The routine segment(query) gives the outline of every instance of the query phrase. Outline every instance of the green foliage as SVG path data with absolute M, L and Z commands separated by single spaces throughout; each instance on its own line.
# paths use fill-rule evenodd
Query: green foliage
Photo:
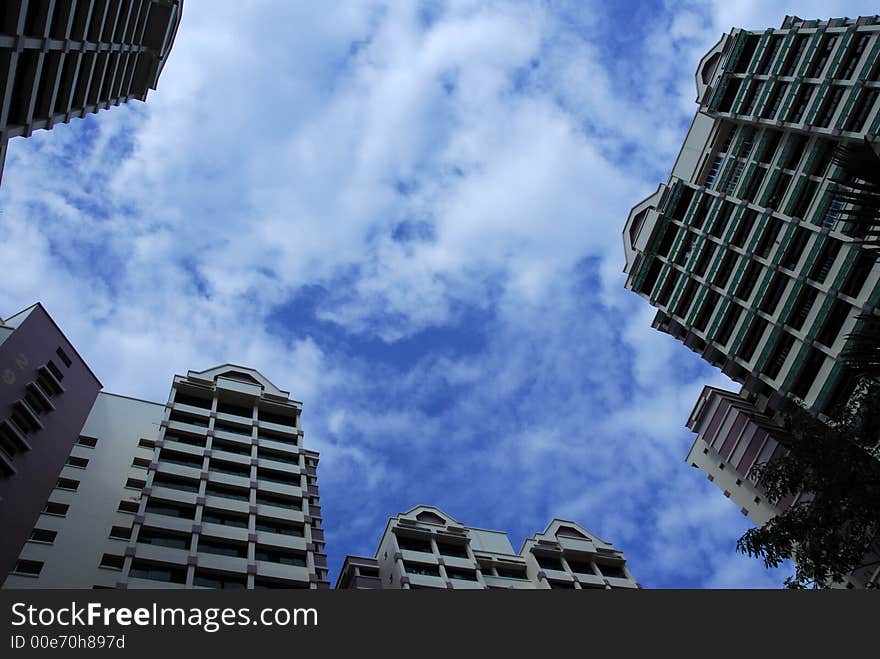
M 841 581 L 853 570 L 880 559 L 878 544 L 880 525 L 880 384 L 871 379 L 863 379 L 847 405 L 838 411 L 828 423 L 821 421 L 803 408 L 792 403 L 783 412 L 783 430 L 776 439 L 788 450 L 786 455 L 755 467 L 754 475 L 769 501 L 779 502 L 797 496 L 796 502 L 760 528 L 749 529 L 737 542 L 737 551 L 762 558 L 766 567 L 776 567 L 789 558 L 795 561 L 796 574 L 785 581 L 788 588 L 824 588 L 834 581 Z

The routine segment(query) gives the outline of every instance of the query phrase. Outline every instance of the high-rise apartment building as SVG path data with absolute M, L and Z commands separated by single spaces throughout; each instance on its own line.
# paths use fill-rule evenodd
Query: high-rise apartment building
M 755 32 L 733 29 L 701 59 L 696 74 L 698 109 L 668 182 L 632 209 L 624 231 L 626 286 L 659 308 L 653 326 L 677 338 L 743 386 L 739 394 L 711 387 L 705 387 L 686 425 L 698 435 L 685 460 L 703 471 L 756 525 L 762 525 L 797 500 L 769 501 L 754 480 L 751 467 L 782 455 L 774 415 L 785 396 L 802 400 L 814 414 L 826 414 L 849 397 L 854 383 L 841 358 L 850 333 L 858 327 L 860 314 L 876 313 L 880 292 L 880 267 L 874 254 L 858 245 L 863 230 L 841 215 L 848 207 L 834 194 L 845 175 L 831 160 L 838 145 L 863 145 L 876 151 L 880 116 L 880 16 L 808 22 L 789 15 L 778 30 Z M 877 578 L 876 565 L 850 574 L 846 586 L 861 586 Z
M 155 88 L 172 46 L 181 16 L 183 0 L 4 0 L 0 6 L 0 135 L 0 178 L 9 138 L 29 135 L 36 129 L 51 129 L 54 125 L 134 99 L 145 101 L 148 91 Z
M 336 588 L 369 589 L 588 589 L 640 588 L 627 568 L 623 553 L 574 522 L 553 519 L 545 530 L 526 540 L 518 554 L 514 550 L 505 532 L 466 527 L 441 510 L 432 506 L 419 506 L 389 519 L 374 558 L 347 556 L 337 582 Z
M 0 411 L 0 513 L 2 573 L 8 588 L 329 588 L 317 475 L 318 454 L 302 447 L 301 405 L 255 370 L 230 364 L 175 376 L 167 404 L 99 392 L 100 385 L 39 304 L 0 325 L 0 365 L 5 383 Z
M 773 408 L 788 394 L 802 400 L 816 413 L 825 413 L 848 395 L 851 383 L 840 357 L 859 314 L 874 311 L 880 298 L 880 268 L 874 255 L 858 247 L 859 229 L 841 218 L 842 203 L 835 198 L 836 178 L 842 175 L 831 161 L 836 145 L 868 143 L 876 149 L 880 118 L 880 21 L 877 17 L 807 21 L 788 16 L 780 29 L 757 32 L 733 29 L 701 59 L 696 74 L 698 110 L 668 182 L 632 209 L 624 231 L 626 286 L 658 308 L 653 326 L 678 338 L 739 383 L 758 409 Z
M 70 453 L 99 393 L 101 384 L 42 306 L 36 304 L 0 322 L 0 580 L 13 568 L 22 546 L 32 533 Z

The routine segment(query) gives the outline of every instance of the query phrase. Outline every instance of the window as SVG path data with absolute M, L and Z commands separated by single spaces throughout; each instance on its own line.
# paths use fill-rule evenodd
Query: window
M 182 390 L 178 389 L 175 394 L 173 403 L 186 405 L 203 409 L 210 410 L 212 403 L 211 395 L 208 393 L 201 395 L 186 392 Z
M 65 517 L 67 514 L 70 505 L 66 504 L 53 502 L 47 502 L 43 510 L 43 513 L 56 516 Z
M 224 461 L 216 458 L 212 458 L 209 463 L 209 471 L 216 473 L 222 473 L 241 477 L 249 479 L 251 470 L 249 465 Z
M 716 335 L 714 339 L 718 344 L 722 346 L 726 345 L 730 338 L 733 329 L 738 321 L 743 309 L 739 305 L 731 303 L 726 312 Z
M 859 95 L 858 100 L 849 115 L 845 124 L 844 129 L 848 131 L 858 132 L 862 130 L 867 119 L 878 98 L 878 90 L 864 88 Z
M 735 164 L 733 171 L 728 175 L 727 179 L 723 185 L 721 191 L 723 193 L 729 195 L 734 191 L 741 177 L 744 167 L 744 162 L 738 160 Z
M 268 532 L 299 537 L 304 537 L 304 527 L 299 524 L 263 517 L 256 517 L 256 531 Z
M 419 552 L 432 553 L 432 547 L 430 541 L 424 539 L 403 535 L 397 535 L 397 541 L 398 545 L 401 550 L 417 551 Z
M 115 539 L 129 540 L 131 537 L 132 531 L 131 527 L 116 526 L 112 526 L 110 532 L 109 537 Z
M 796 170 L 805 150 L 808 140 L 808 136 L 792 133 L 786 145 L 787 152 L 784 161 L 782 165 L 784 169 Z
M 551 590 L 552 589 L 575 589 L 574 583 L 572 582 L 565 581 L 547 580 Z
M 437 544 L 439 553 L 442 555 L 447 556 L 463 558 L 468 558 L 469 556 L 465 545 L 449 543 L 444 543 L 438 542 Z
M 626 579 L 627 575 L 622 565 L 616 565 L 614 564 L 597 562 L 597 566 L 604 577 L 615 578 L 619 578 Z
M 525 567 L 501 566 L 497 566 L 496 570 L 498 577 L 521 579 L 526 579 L 527 577 Z
M 243 558 L 247 558 L 247 544 L 234 542 L 228 540 L 218 539 L 201 536 L 198 541 L 198 551 L 201 552 Z
M 843 86 L 836 85 L 831 87 L 826 96 L 814 121 L 814 125 L 820 127 L 828 127 L 839 105 L 845 89 Z
M 214 425 L 214 430 L 226 432 L 250 439 L 251 437 L 251 428 L 235 424 L 217 420 Z
M 751 116 L 764 85 L 764 81 L 755 80 L 750 85 L 740 107 L 740 114 Z
M 150 459 L 137 457 L 133 458 L 132 467 L 144 468 L 148 468 L 150 464 Z
M 863 250 L 860 250 L 853 265 L 848 273 L 840 290 L 843 294 L 851 297 L 856 298 L 860 295 L 862 289 L 867 282 L 868 278 L 876 260 L 874 256 L 867 253 Z
M 774 119 L 777 113 L 782 100 L 786 94 L 789 84 L 784 82 L 777 82 L 774 86 L 770 95 L 765 103 L 760 116 L 765 119 Z
M 280 451 L 259 447 L 258 452 L 258 458 L 263 459 L 270 460 L 296 466 L 299 466 L 299 458 L 298 454 L 292 454 Z
M 301 487 L 301 478 L 300 474 L 292 474 L 264 468 L 260 467 L 257 472 L 257 478 L 260 480 L 284 484 L 293 485 L 297 487 Z
M 239 528 L 248 528 L 248 515 L 210 509 L 204 509 L 202 516 L 202 522 L 215 524 Z
M 194 575 L 194 585 L 200 587 L 218 589 L 245 589 L 247 584 L 247 577 L 243 575 L 208 571 L 200 569 L 196 569 Z
M 186 583 L 186 567 L 156 563 L 135 559 L 129 572 L 129 578 L 135 578 L 148 579 L 181 584 Z
M 159 461 L 163 463 L 167 463 L 200 469 L 202 468 L 203 460 L 201 456 L 192 455 L 184 452 L 171 450 L 167 448 L 163 448 L 159 454 Z
M 738 247 L 743 247 L 754 226 L 757 216 L 757 212 L 753 209 L 746 209 L 742 214 L 738 223 L 735 231 L 731 239 L 731 243 Z
M 756 261 L 750 261 L 736 290 L 735 297 L 747 302 L 751 295 L 762 269 L 761 264 Z
M 781 265 L 788 269 L 793 269 L 797 266 L 806 245 L 809 239 L 810 232 L 802 227 L 797 227 L 795 233 L 782 258 Z
M 770 41 L 762 54 L 761 59 L 755 73 L 763 75 L 769 73 L 771 65 L 775 60 L 783 41 L 783 35 L 773 35 L 770 39 Z
M 250 456 L 251 454 L 251 445 L 219 439 L 215 437 L 212 443 L 212 449 L 219 450 L 239 455 Z
M 794 100 L 789 110 L 786 121 L 790 123 L 800 123 L 803 117 L 816 86 L 811 84 L 802 84 L 798 91 Z
M 759 307 L 761 311 L 772 315 L 775 311 L 788 282 L 788 278 L 783 272 L 776 272 L 773 276 L 771 282 L 762 299 Z
M 595 574 L 589 562 L 585 561 L 581 561 L 571 558 L 567 558 L 567 562 L 572 572 L 582 574 L 586 574 L 590 575 Z
M 758 256 L 762 258 L 768 258 L 769 255 L 776 243 L 776 239 L 783 226 L 782 221 L 775 217 L 770 216 L 763 230 L 755 251 Z
M 810 286 L 804 286 L 799 294 L 786 322 L 792 328 L 800 331 L 818 295 L 818 290 Z
M 118 570 L 122 570 L 124 563 L 124 556 L 104 553 L 100 562 L 100 567 Z
M 840 79 L 846 80 L 850 79 L 853 75 L 869 40 L 871 35 L 868 33 L 861 32 L 853 40 L 847 53 L 840 65 L 837 76 Z
M 18 574 L 32 576 L 39 576 L 45 562 L 20 559 L 16 563 L 13 569 L 13 572 Z
M 57 480 L 56 487 L 59 489 L 66 490 L 75 491 L 79 488 L 80 481 L 74 479 L 66 478 L 60 478 Z
M 292 415 L 281 410 L 277 410 L 269 408 L 265 408 L 261 407 L 259 410 L 259 418 L 261 422 L 267 422 L 282 425 L 296 427 L 296 417 L 295 413 Z
M 806 77 L 817 78 L 821 77 L 830 56 L 838 39 L 837 35 L 825 35 L 812 58 L 811 64 L 807 71 Z
M 50 373 L 59 381 L 63 380 L 64 375 L 54 362 L 52 360 L 48 360 L 46 366 Z
M 169 416 L 169 420 L 173 422 L 185 423 L 206 428 L 208 427 L 208 417 L 192 414 L 182 412 L 174 409 Z
M 307 565 L 306 556 L 301 553 L 289 550 L 261 545 L 256 545 L 255 558 L 257 560 L 288 565 L 304 567 Z
M 35 527 L 32 531 L 29 537 L 29 540 L 37 542 L 48 543 L 53 543 L 57 535 L 56 531 L 37 528 Z
M 840 333 L 840 331 L 852 308 L 848 303 L 839 299 L 835 299 L 827 316 L 821 330 L 816 337 L 816 341 L 829 348 L 834 345 Z
M 302 506 L 302 500 L 297 497 L 289 497 L 273 493 L 257 491 L 256 502 L 260 504 L 293 509 L 300 510 Z
M 145 513 L 156 514 L 185 519 L 194 519 L 195 511 L 195 507 L 175 503 L 155 500 L 152 497 L 148 502 L 145 509 Z
M 789 77 L 795 75 L 797 67 L 808 43 L 809 35 L 805 34 L 800 34 L 795 37 L 794 44 L 790 49 L 780 74 Z
M 208 483 L 206 489 L 206 495 L 213 496 L 242 501 L 248 501 L 250 497 L 249 489 L 239 488 L 238 487 L 222 485 L 214 483 Z
M 200 448 L 204 448 L 206 443 L 206 437 L 204 436 L 186 434 L 181 432 L 166 430 L 164 437 L 166 441 L 173 441 Z
M 563 570 L 563 566 L 559 557 L 541 553 L 534 553 L 535 558 L 539 566 L 546 569 Z
M 707 188 L 711 188 L 715 181 L 720 170 L 724 157 L 721 155 L 717 155 L 711 166 L 707 171 L 703 184 Z
M 217 411 L 221 413 L 229 414 L 247 418 L 250 419 L 253 415 L 253 406 L 248 406 L 238 405 L 230 402 L 218 401 Z
M 146 481 L 141 479 L 128 478 L 125 485 L 126 488 L 135 489 L 143 489 L 146 485 Z
M 150 439 L 142 438 L 139 441 L 138 446 L 142 448 L 155 449 L 155 441 Z
M 119 512 L 132 513 L 137 513 L 139 508 L 138 502 L 128 500 L 124 500 L 119 502 L 118 510 Z
M 78 439 L 77 444 L 83 446 L 94 448 L 98 442 L 98 438 L 94 437 L 80 435 Z
M 407 573 L 416 575 L 431 576 L 440 576 L 439 568 L 435 565 L 408 562 L 404 562 L 404 568 Z
M 778 375 L 794 344 L 795 338 L 790 334 L 784 332 L 775 345 L 769 357 L 763 372 L 771 379 L 775 379 Z
M 195 480 L 163 473 L 159 472 L 154 476 L 153 485 L 182 491 L 195 493 L 199 491 L 199 482 Z
M 453 579 L 471 581 L 477 581 L 476 571 L 472 570 L 456 568 L 451 568 L 447 567 L 446 571 L 448 579 Z
M 140 543 L 179 549 L 188 549 L 190 545 L 190 540 L 191 536 L 187 534 L 176 533 L 150 527 L 142 527 L 138 534 L 137 542 Z
M 819 283 L 823 283 L 826 279 L 841 248 L 841 242 L 833 238 L 827 237 L 824 242 L 817 258 L 810 271 L 809 278 Z
M 759 342 L 768 324 L 765 319 L 756 316 L 752 318 L 751 324 L 737 352 L 737 357 L 747 362 L 751 360 Z
M 66 367 L 70 367 L 72 363 L 70 359 L 61 347 L 56 348 L 56 354 Z
M 732 251 L 728 251 L 724 256 L 720 265 L 714 276 L 713 283 L 716 286 L 720 288 L 725 288 L 732 273 L 737 259 L 737 254 Z
M 699 257 L 694 267 L 693 271 L 695 275 L 702 277 L 705 273 L 709 263 L 717 248 L 716 244 L 710 241 L 705 241 Z
M 87 459 L 75 456 L 70 456 L 67 458 L 66 465 L 69 466 L 84 469 L 88 466 L 89 460 Z

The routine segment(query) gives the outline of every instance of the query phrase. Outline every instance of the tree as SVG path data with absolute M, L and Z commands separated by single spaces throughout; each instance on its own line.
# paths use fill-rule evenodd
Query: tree
M 880 565 L 880 432 L 880 384 L 869 377 L 861 380 L 849 402 L 826 423 L 795 403 L 789 403 L 782 413 L 782 427 L 777 439 L 788 452 L 784 457 L 755 466 L 753 476 L 770 501 L 778 502 L 796 497 L 794 503 L 761 527 L 748 530 L 737 542 L 737 551 L 762 558 L 767 567 L 777 567 L 787 558 L 795 561 L 796 573 L 785 581 L 788 588 L 829 587 L 833 581 L 841 581 L 853 571 L 874 562 Z

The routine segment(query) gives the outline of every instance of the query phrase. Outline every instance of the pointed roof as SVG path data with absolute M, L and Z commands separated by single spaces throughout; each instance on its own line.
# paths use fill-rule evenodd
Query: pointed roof
M 289 397 L 289 391 L 282 390 L 275 385 L 261 373 L 255 369 L 234 364 L 228 363 L 201 371 L 189 370 L 187 376 L 190 377 L 215 381 L 219 377 L 223 377 L 244 382 L 262 387 L 268 393 L 273 394 L 278 396 Z

